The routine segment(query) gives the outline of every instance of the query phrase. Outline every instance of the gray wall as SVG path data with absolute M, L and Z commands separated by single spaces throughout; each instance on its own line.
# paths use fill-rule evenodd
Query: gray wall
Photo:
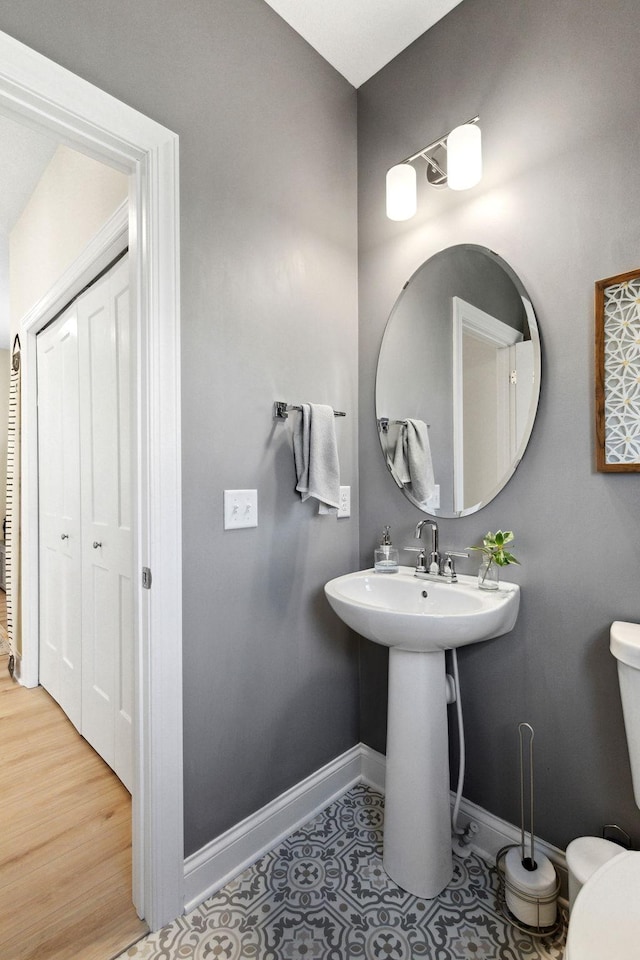
M 420 512 L 404 500 L 382 462 L 372 412 L 376 359 L 386 319 L 404 282 L 424 260 L 448 245 L 467 242 L 490 246 L 517 270 L 534 303 L 543 342 L 543 385 L 538 417 L 527 453 L 510 484 L 485 510 L 469 518 L 440 521 L 442 545 L 463 548 L 498 526 L 516 530 L 514 552 L 523 565 L 508 572 L 523 587 L 519 622 L 510 636 L 460 651 L 461 677 L 468 744 L 467 797 L 510 822 L 519 823 L 517 784 L 517 723 L 529 720 L 536 730 L 537 830 L 548 841 L 562 846 L 581 833 L 598 832 L 602 823 L 615 821 L 640 838 L 640 813 L 634 806 L 615 666 L 608 650 L 608 630 L 613 619 L 640 621 L 640 476 L 599 474 L 594 471 L 593 384 L 593 282 L 640 266 L 640 128 L 638 110 L 640 25 L 636 0 L 467 0 L 359 90 L 359 122 L 361 490 L 361 564 L 368 564 L 381 523 L 391 523 L 397 543 L 409 543 Z M 466 194 L 423 189 L 417 218 L 404 224 L 390 223 L 383 214 L 385 169 L 478 112 L 483 134 L 484 176 L 481 185 Z M 373 747 L 384 749 L 385 651 L 362 642 L 362 736 Z M 464 561 L 469 572 L 476 570 L 477 560 Z
M 324 606 L 322 583 L 358 564 L 356 522 L 319 518 L 295 499 L 287 426 L 270 420 L 273 399 L 326 401 L 350 414 L 338 426 L 343 479 L 356 489 L 355 92 L 260 0 L 112 0 L 102 5 L 78 0 L 4 0 L 0 28 L 176 131 L 181 138 L 184 413 L 184 612 L 186 853 L 191 852 L 358 740 L 355 647 Z M 640 27 L 635 0 L 467 0 L 359 91 L 360 255 L 361 564 L 369 564 L 381 523 L 391 523 L 397 543 L 409 542 L 419 511 L 403 499 L 382 461 L 375 429 L 373 391 L 377 354 L 386 318 L 404 282 L 426 258 L 448 245 L 469 242 L 492 247 L 516 269 L 535 303 L 543 339 L 544 377 L 539 417 L 526 455 L 512 482 L 488 508 L 473 517 L 441 522 L 443 545 L 464 547 L 495 526 L 514 527 L 521 566 L 511 574 L 523 587 L 522 615 L 512 635 L 461 652 L 461 671 L 469 750 L 466 795 L 498 815 L 517 823 L 516 724 L 525 718 L 536 727 L 539 833 L 556 844 L 614 819 L 639 836 L 640 816 L 633 803 L 614 663 L 608 652 L 608 628 L 613 618 L 639 620 L 640 478 L 597 474 L 593 467 L 593 282 L 638 266 L 640 197 L 638 109 Z M 423 189 L 419 217 L 407 224 L 393 224 L 384 217 L 385 169 L 477 111 L 483 123 L 485 174 L 481 185 L 466 195 Z M 385 748 L 386 652 L 361 643 L 361 731 L 372 747 Z M 255 486 L 260 492 L 260 525 L 255 531 L 222 532 L 222 489 Z
M 355 642 L 331 613 L 321 591 L 324 581 L 357 565 L 357 352 L 355 91 L 261 0 L 113 0 L 100 4 L 76 0 L 7 0 L 0 11 L 0 28 L 177 132 L 180 136 L 183 354 L 185 820 L 187 855 L 357 742 L 357 650 Z M 271 419 L 275 400 L 327 402 L 349 414 L 337 424 L 343 483 L 353 485 L 352 519 L 320 518 L 295 495 L 289 426 Z M 222 530 L 223 488 L 258 488 L 259 528 L 228 533 Z

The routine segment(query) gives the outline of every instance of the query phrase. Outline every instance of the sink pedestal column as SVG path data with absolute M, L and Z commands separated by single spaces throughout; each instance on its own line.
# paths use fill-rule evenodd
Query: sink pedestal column
M 410 652 L 395 648 L 390 648 L 384 836 L 384 870 L 400 887 L 421 898 L 434 898 L 447 886 L 453 874 L 450 815 L 445 652 Z

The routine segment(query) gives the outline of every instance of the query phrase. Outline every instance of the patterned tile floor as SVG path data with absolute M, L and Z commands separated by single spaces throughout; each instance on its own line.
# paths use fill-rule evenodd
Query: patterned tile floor
M 455 857 L 454 878 L 444 892 L 434 900 L 421 900 L 397 887 L 382 869 L 383 796 L 359 784 L 191 913 L 130 947 L 119 960 L 340 960 L 490 960 L 560 960 L 563 954 L 564 932 L 551 942 L 536 940 L 515 930 L 504 918 L 496 904 L 497 871 L 473 853 L 465 859 Z

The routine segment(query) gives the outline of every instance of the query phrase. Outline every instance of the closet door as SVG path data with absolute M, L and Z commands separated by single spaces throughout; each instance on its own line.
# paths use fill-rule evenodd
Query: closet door
M 82 665 L 80 580 L 81 574 L 80 472 L 77 332 L 76 310 L 73 306 L 37 336 L 38 422 L 39 467 L 40 682 L 59 704 L 77 728 L 81 730 L 81 673 Z
M 78 324 L 83 568 L 82 573 L 82 640 L 83 646 L 82 733 L 131 791 L 132 784 L 133 638 L 131 451 L 131 377 L 128 272 L 128 258 L 122 260 L 78 300 Z

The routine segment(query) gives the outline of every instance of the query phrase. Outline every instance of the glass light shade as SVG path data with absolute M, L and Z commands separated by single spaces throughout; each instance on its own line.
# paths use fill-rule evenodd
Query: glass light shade
M 481 131 L 477 124 L 464 124 L 453 129 L 447 139 L 447 165 L 448 187 L 453 190 L 465 190 L 474 186 L 480 181 L 482 173 Z
M 389 219 L 396 221 L 408 220 L 415 215 L 417 208 L 417 196 L 416 173 L 415 169 L 411 164 L 402 163 L 394 166 L 388 170 L 386 177 L 386 212 Z

